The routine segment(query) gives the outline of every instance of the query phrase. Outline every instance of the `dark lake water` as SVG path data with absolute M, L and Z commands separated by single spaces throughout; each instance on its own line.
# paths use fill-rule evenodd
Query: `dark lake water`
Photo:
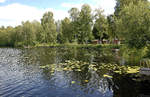
M 38 67 L 43 66 L 45 66 L 43 65 L 65 62 L 65 60 L 76 60 L 93 63 L 93 62 L 100 63 L 111 63 L 122 64 L 122 61 L 118 55 L 110 49 L 105 50 L 88 48 L 69 48 L 66 47 L 62 48 L 42 48 L 26 49 L 4 48 L 0 48 L 0 97 L 145 97 L 141 91 L 140 86 L 134 83 L 135 82 L 128 79 L 129 78 L 124 78 L 116 77 L 116 79 L 110 80 L 102 76 L 107 72 L 103 71 L 99 71 L 97 72 L 93 71 L 89 71 L 88 68 L 83 70 L 79 72 L 75 71 L 59 71 L 57 70 L 52 73 L 50 69 L 42 69 Z M 89 80 L 86 83 L 85 80 Z

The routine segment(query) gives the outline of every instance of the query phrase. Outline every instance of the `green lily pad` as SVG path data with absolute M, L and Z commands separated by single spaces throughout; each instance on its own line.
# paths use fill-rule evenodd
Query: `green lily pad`
M 108 78 L 114 78 L 112 76 L 105 74 L 104 73 L 103 77 Z
M 77 82 L 73 81 L 70 83 L 74 84 Z

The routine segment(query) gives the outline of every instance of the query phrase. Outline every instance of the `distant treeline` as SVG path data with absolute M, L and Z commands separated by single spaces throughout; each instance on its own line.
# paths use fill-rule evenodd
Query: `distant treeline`
M 46 12 L 43 16 L 41 20 L 41 22 L 35 21 L 30 22 L 28 21 L 24 22 L 23 21 L 21 25 L 14 27 L 9 26 L 7 27 L 0 27 L 0 46 L 33 46 L 37 44 L 55 44 L 74 43 L 85 44 L 89 43 L 93 40 L 97 39 L 98 40 L 109 39 L 110 41 L 114 39 L 120 39 L 125 40 L 128 45 L 128 46 L 133 47 L 140 48 L 147 45 L 147 41 L 149 41 L 150 37 L 150 5 L 149 1 L 145 0 L 116 0 L 117 2 L 114 14 L 108 15 L 110 16 L 105 16 L 102 9 L 98 9 L 92 10 L 91 8 L 88 4 L 84 4 L 80 10 L 77 8 L 71 8 L 68 12 L 70 16 L 69 19 L 67 16 L 65 19 L 56 21 L 54 20 L 52 12 Z

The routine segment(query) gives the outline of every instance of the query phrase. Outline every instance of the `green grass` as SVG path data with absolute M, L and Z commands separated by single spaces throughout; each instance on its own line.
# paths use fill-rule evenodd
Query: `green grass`
M 89 47 L 94 48 L 102 48 L 100 47 L 107 48 L 114 48 L 119 49 L 122 45 L 106 44 L 79 44 L 71 43 L 73 44 L 70 43 L 66 44 L 38 44 L 33 47 L 80 47 L 78 48 L 82 47 L 80 48 L 84 47 L 88 47 L 87 48 Z

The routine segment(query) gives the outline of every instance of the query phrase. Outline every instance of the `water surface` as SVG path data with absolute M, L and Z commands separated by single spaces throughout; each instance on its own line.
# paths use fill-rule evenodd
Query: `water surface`
M 84 48 L 69 48 L 65 47 L 63 48 L 42 48 L 26 49 L 4 48 L 0 48 L 0 96 L 5 97 L 138 97 L 139 93 L 139 91 L 133 91 L 138 89 L 136 85 L 135 88 L 130 88 L 133 87 L 133 82 L 128 82 L 123 80 L 119 80 L 112 82 L 108 79 L 103 77 L 103 74 L 107 73 L 105 71 L 101 71 L 95 72 L 96 71 L 91 71 L 87 68 L 79 72 L 75 71 L 60 71 L 56 70 L 52 74 L 51 69 L 42 69 L 38 67 L 43 66 L 49 64 L 53 64 L 62 63 L 66 61 L 64 60 L 77 60 L 91 63 L 95 63 L 96 62 L 97 64 L 104 63 L 112 63 L 121 64 L 121 61 L 117 54 L 110 49 L 104 50 L 100 49 Z M 86 83 L 85 80 L 89 80 Z M 122 86 L 123 83 L 126 86 Z

